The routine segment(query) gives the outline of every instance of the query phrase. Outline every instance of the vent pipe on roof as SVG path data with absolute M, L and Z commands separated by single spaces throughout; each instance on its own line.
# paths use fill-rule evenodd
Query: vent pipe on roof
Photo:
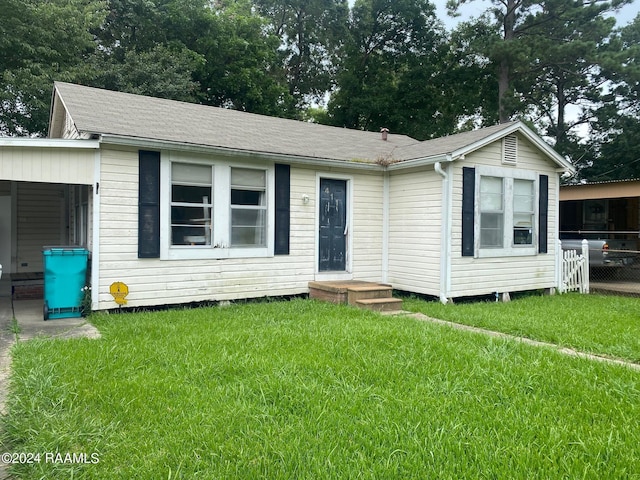
M 388 128 L 381 128 L 381 133 L 382 139 L 383 141 L 387 141 L 388 134 L 389 130 Z

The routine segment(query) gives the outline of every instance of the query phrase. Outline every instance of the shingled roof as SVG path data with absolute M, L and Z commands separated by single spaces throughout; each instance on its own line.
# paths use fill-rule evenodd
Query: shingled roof
M 386 141 L 377 133 L 322 125 L 243 112 L 234 110 L 124 93 L 59 82 L 55 82 L 49 136 L 53 138 L 63 136 L 64 110 L 70 118 L 79 136 L 105 135 L 133 139 L 140 139 L 217 148 L 255 153 L 284 155 L 301 158 L 373 163 L 392 163 L 439 156 L 462 151 L 471 145 L 481 145 L 483 139 L 493 139 L 503 131 L 505 135 L 524 125 L 514 122 L 426 141 L 419 141 L 404 135 L 389 134 Z

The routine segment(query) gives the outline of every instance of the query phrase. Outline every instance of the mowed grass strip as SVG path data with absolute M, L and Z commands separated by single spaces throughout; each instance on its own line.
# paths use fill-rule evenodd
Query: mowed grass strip
M 123 315 L 94 315 L 92 319 L 104 336 L 98 340 L 34 340 L 15 347 L 6 439 L 14 452 L 80 452 L 99 454 L 98 464 L 38 464 L 14 466 L 18 478 L 270 478 L 436 478 L 440 479 L 479 478 L 634 478 L 640 471 L 640 374 L 630 369 L 564 356 L 552 351 L 400 317 L 384 317 L 357 309 L 305 300 Z
M 444 305 L 436 301 L 427 301 L 414 297 L 409 297 L 403 302 L 404 308 L 411 311 L 420 312 L 432 317 L 556 344 L 589 353 L 619 358 L 640 364 L 640 298 L 600 295 L 596 294 L 584 295 L 576 293 L 550 296 L 538 295 L 525 296 L 509 302 L 475 302 Z

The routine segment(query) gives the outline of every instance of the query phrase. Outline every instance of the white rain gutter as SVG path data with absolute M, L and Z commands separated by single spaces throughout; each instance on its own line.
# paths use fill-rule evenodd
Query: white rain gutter
M 449 300 L 449 294 L 451 286 L 451 243 L 452 221 L 452 197 L 453 191 L 451 177 L 451 166 L 452 158 L 449 156 L 443 169 L 443 162 L 438 161 L 434 164 L 434 168 L 437 173 L 442 176 L 442 198 L 441 221 L 440 279 L 440 299 L 441 303 L 446 304 Z M 461 159 L 465 159 L 462 155 Z
M 99 149 L 99 142 L 95 140 L 73 139 L 59 139 L 37 138 L 11 137 L 0 138 L 0 147 L 43 148 L 65 148 L 69 149 L 73 148 L 84 149 Z

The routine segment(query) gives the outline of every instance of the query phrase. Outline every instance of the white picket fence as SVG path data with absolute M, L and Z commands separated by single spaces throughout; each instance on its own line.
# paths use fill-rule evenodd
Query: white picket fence
M 582 245 L 582 251 L 572 250 L 562 250 L 560 241 L 558 245 L 559 259 L 559 283 L 558 287 L 561 293 L 572 291 L 578 291 L 581 293 L 589 293 L 589 249 L 587 240 L 583 240 Z

